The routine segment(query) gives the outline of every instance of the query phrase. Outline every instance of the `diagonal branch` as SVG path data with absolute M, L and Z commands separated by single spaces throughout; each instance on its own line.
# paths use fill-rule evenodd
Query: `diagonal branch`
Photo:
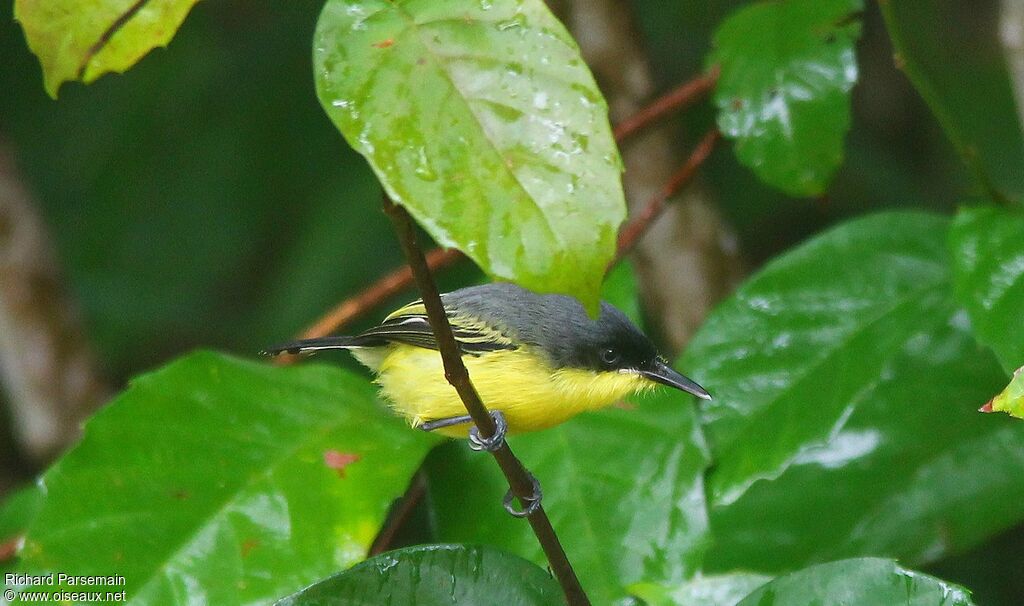
M 621 143 L 625 139 L 665 117 L 686 108 L 691 104 L 701 99 L 713 89 L 717 83 L 720 73 L 720 69 L 716 64 L 709 72 L 684 83 L 656 99 L 651 103 L 614 126 L 613 133 L 615 140 Z
M 648 201 L 646 205 L 620 232 L 617 245 L 617 253 L 612 265 L 616 264 L 627 254 L 631 251 L 639 239 L 652 223 L 663 211 L 668 200 L 677 193 L 694 178 L 697 170 L 706 160 L 721 137 L 720 131 L 713 127 L 704 136 L 683 165 L 655 195 Z
M 435 283 L 423 253 L 418 245 L 413 224 L 405 209 L 395 203 L 385 194 L 383 200 L 384 209 L 393 224 L 417 285 L 442 357 L 446 379 L 457 391 L 479 432 L 484 439 L 492 437 L 496 430 L 495 424 L 471 382 L 452 332 Z M 544 551 L 553 572 L 560 585 L 570 606 L 590 606 L 589 601 L 541 504 L 527 519 Z M 513 491 L 524 507 L 535 491 L 532 477 L 506 443 L 492 453 Z

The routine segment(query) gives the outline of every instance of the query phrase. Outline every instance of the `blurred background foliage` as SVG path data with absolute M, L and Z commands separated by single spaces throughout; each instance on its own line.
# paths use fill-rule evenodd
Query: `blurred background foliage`
M 91 86 L 65 84 L 58 103 L 45 96 L 38 61 L 30 52 L 6 2 L 0 14 L 0 138 L 42 212 L 106 380 L 117 389 L 134 375 L 201 345 L 251 355 L 267 344 L 298 332 L 330 307 L 401 263 L 400 252 L 379 205 L 379 186 L 363 159 L 349 149 L 319 106 L 314 89 L 309 46 L 321 2 L 224 1 L 199 3 L 166 50 L 156 50 L 124 76 L 105 76 Z M 752 268 L 840 220 L 879 209 L 910 207 L 949 213 L 967 196 L 979 194 L 932 112 L 894 63 L 892 47 L 876 3 L 868 3 L 856 55 L 862 73 L 853 93 L 853 123 L 846 141 L 846 159 L 824 197 L 792 199 L 764 185 L 727 150 L 718 150 L 702 170 L 702 184 L 738 232 L 744 257 Z M 701 72 L 714 28 L 743 2 L 640 0 L 633 3 L 660 86 L 666 89 Z M 939 562 L 928 571 L 974 589 L 979 604 L 1017 604 L 1024 595 L 1024 531 L 1019 528 L 994 538 L 971 552 Z M 976 50 L 975 61 L 1001 62 L 996 37 L 998 2 L 938 2 L 937 33 Z M 676 118 L 677 144 L 687 149 L 715 120 L 711 103 L 704 103 Z M 442 288 L 478 281 L 481 274 L 465 261 L 442 276 Z M 25 479 L 39 470 L 19 458 L 6 436 L 7 465 Z
M 320 3 L 227 2 L 199 3 L 169 47 L 151 53 L 127 75 L 106 76 L 90 86 L 65 84 L 58 103 L 45 96 L 38 64 L 6 6 L 1 21 L 0 134 L 41 207 L 105 371 L 115 384 L 162 361 L 201 345 L 248 353 L 303 328 L 330 306 L 400 264 L 400 253 L 377 201 L 378 187 L 364 160 L 348 148 L 319 107 L 313 88 L 309 44 Z M 876 7 L 869 5 L 858 51 L 862 74 L 854 93 L 854 120 L 846 146 L 847 157 L 827 196 L 812 200 L 788 198 L 762 184 L 728 152 L 715 153 L 704 171 L 704 182 L 741 235 L 743 252 L 753 266 L 847 216 L 898 206 L 951 210 L 966 187 L 966 174 L 930 112 L 892 61 L 892 50 Z M 714 26 L 743 2 L 642 2 L 634 3 L 659 81 L 667 88 L 700 72 Z M 973 3 L 953 20 L 976 37 L 971 43 L 992 45 L 997 5 L 987 2 L 984 11 Z M 679 117 L 680 146 L 712 123 L 712 107 L 705 103 Z M 446 274 L 475 274 L 468 263 Z M 457 282 L 475 279 L 475 275 L 448 278 Z

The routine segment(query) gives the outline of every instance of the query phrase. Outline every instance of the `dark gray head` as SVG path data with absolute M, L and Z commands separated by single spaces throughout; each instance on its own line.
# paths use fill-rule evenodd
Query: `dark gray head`
M 598 318 L 591 319 L 577 298 L 561 295 L 540 295 L 509 283 L 495 283 L 456 290 L 442 296 L 448 313 L 465 314 L 479 319 L 507 334 L 514 341 L 531 346 L 544 353 L 555 368 L 576 368 L 597 371 L 636 371 L 653 380 L 704 398 L 710 397 L 705 390 L 667 365 L 659 355 L 653 343 L 620 310 L 602 301 Z

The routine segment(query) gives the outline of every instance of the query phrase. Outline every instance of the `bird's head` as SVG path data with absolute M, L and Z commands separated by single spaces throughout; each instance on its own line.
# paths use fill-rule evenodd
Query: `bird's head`
M 602 302 L 598 318 L 591 318 L 576 298 L 555 294 L 538 294 L 512 284 L 495 283 L 465 289 L 446 295 L 446 304 L 510 336 L 511 340 L 543 354 L 555 372 L 584 397 L 596 401 L 620 398 L 630 392 L 662 384 L 708 400 L 711 396 L 698 384 L 676 371 L 660 356 L 651 340 L 632 323 L 625 314 L 607 302 Z
M 582 367 L 598 373 L 614 373 L 642 378 L 647 381 L 671 387 L 704 399 L 711 399 L 709 393 L 698 384 L 672 368 L 658 352 L 653 342 L 630 321 L 623 313 L 613 306 L 603 301 L 599 317 L 595 321 L 585 316 L 577 317 L 576 329 L 566 336 L 567 342 L 573 345 L 565 353 L 571 354 L 563 357 L 563 362 L 570 366 Z

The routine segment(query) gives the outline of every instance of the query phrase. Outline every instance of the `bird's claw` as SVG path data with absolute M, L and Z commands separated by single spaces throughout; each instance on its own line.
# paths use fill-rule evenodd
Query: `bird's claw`
M 503 506 L 508 513 L 514 517 L 518 518 L 522 518 L 530 516 L 538 510 L 541 504 L 542 496 L 542 490 L 539 482 L 533 474 L 529 474 L 530 479 L 533 487 L 533 494 L 529 497 L 520 497 L 520 501 L 524 504 L 524 509 L 520 510 L 516 509 L 512 502 L 515 497 L 511 487 L 503 499 Z
M 507 432 L 507 422 L 503 414 L 497 410 L 493 410 L 489 412 L 495 424 L 495 433 L 491 436 L 486 438 L 481 436 L 477 427 L 474 426 L 469 429 L 469 438 L 470 448 L 475 451 L 483 451 L 494 452 L 503 446 L 505 441 L 505 436 Z

